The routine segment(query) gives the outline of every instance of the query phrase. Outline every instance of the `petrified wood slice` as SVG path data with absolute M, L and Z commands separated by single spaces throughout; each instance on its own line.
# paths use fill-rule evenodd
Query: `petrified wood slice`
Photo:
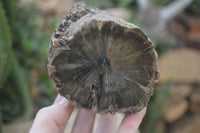
M 50 47 L 49 51 L 50 53 L 48 67 L 49 75 L 53 80 L 57 89 L 61 95 L 65 97 L 75 105 L 97 113 L 104 114 L 108 112 L 112 113 L 119 112 L 126 112 L 128 111 L 134 113 L 139 111 L 146 106 L 153 92 L 153 85 L 158 80 L 157 63 L 157 56 L 152 43 L 148 37 L 142 32 L 140 28 L 134 25 L 100 10 L 85 6 L 84 4 L 76 4 L 67 14 L 62 20 L 60 24 L 52 35 Z

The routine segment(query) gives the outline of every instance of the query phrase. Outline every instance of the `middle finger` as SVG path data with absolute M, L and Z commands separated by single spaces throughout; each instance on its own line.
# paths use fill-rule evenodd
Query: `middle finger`
M 95 114 L 87 111 L 83 109 L 79 110 L 78 114 L 77 114 L 75 122 L 72 129 L 72 133 L 92 133 L 93 129 L 94 122 L 95 118 Z

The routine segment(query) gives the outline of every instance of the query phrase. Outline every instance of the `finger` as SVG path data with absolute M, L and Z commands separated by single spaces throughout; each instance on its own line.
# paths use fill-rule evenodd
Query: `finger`
M 57 103 L 52 105 L 48 107 L 46 107 L 40 110 L 37 114 L 31 129 L 29 133 L 58 133 L 65 128 L 62 127 L 64 127 L 69 119 L 74 108 L 64 97 L 62 100 Z
M 94 122 L 95 118 L 95 114 L 87 111 L 83 109 L 79 110 L 79 111 L 76 117 L 76 119 L 74 125 L 72 129 L 72 133 L 92 133 L 93 129 Z
M 141 123 L 144 116 L 146 112 L 146 108 L 145 108 L 139 112 L 135 114 L 126 114 L 123 120 L 122 121 L 122 122 L 119 128 L 118 133 L 136 133 L 139 127 L 140 123 Z
M 96 131 L 96 133 L 114 133 L 116 130 L 117 126 L 117 122 L 118 114 L 113 115 L 109 114 L 104 115 L 100 116 Z
M 55 104 L 59 102 L 59 100 L 60 102 L 63 97 L 62 97 L 59 93 L 55 99 L 53 104 Z

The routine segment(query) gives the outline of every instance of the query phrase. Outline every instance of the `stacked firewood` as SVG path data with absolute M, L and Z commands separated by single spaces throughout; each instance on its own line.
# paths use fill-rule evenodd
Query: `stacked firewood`
M 200 130 L 200 74 L 199 76 L 200 70 L 200 64 L 199 60 L 200 56 L 200 52 L 198 51 L 193 50 L 185 48 L 183 49 L 170 50 L 167 54 L 164 55 L 159 59 L 161 76 L 160 83 L 166 82 L 168 79 L 172 79 L 174 83 L 175 84 L 171 87 L 167 89 L 169 89 L 169 100 L 162 112 L 163 112 L 164 120 L 164 126 L 166 130 L 166 132 L 175 133 L 198 133 Z

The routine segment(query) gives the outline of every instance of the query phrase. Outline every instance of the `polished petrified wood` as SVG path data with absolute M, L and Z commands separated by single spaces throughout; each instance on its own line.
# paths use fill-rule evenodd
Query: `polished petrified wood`
M 53 80 L 56 87 L 60 94 L 68 99 L 73 104 L 78 107 L 84 108 L 93 112 L 103 114 L 108 112 L 112 113 L 119 112 L 130 112 L 134 113 L 139 111 L 146 106 L 153 92 L 154 83 L 158 80 L 157 61 L 157 55 L 153 45 L 149 38 L 144 33 L 140 28 L 117 17 L 113 16 L 106 12 L 94 8 L 88 7 L 83 4 L 76 4 L 67 14 L 62 20 L 60 24 L 52 35 L 49 51 L 50 52 L 48 66 L 49 75 Z

